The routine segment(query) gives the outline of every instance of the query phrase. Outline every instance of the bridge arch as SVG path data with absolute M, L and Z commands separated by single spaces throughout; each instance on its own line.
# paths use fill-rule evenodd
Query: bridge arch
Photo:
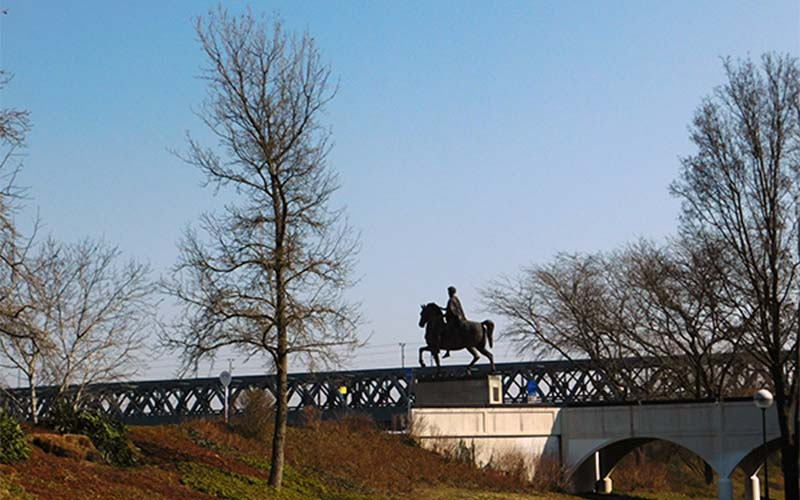
M 590 491 L 596 488 L 602 492 L 605 488 L 607 493 L 611 493 L 611 474 L 623 458 L 638 448 L 650 443 L 659 441 L 669 443 L 687 451 L 699 458 L 719 474 L 714 462 L 707 457 L 699 450 L 695 449 L 688 443 L 684 443 L 679 440 L 661 436 L 638 436 L 607 440 L 597 445 L 591 449 L 575 462 L 575 466 L 570 469 L 568 479 L 574 491 Z
M 780 450 L 782 443 L 782 438 L 777 438 L 767 442 L 766 447 L 762 446 L 759 446 L 753 449 L 742 458 L 737 464 L 735 468 L 738 467 L 742 469 L 747 477 L 756 475 L 760 470 L 763 464 L 765 458 Z

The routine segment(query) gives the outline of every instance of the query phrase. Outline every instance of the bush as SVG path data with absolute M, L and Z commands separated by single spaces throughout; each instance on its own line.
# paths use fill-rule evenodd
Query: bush
M 484 465 L 484 468 L 490 468 L 501 472 L 504 474 L 513 478 L 519 482 L 528 482 L 532 480 L 534 471 L 533 462 L 528 454 L 516 448 L 511 448 L 495 454 L 490 457 L 489 462 Z
M 30 451 L 20 424 L 11 416 L 0 410 L 0 463 L 11 463 L 27 459 L 29 455 Z
M 301 426 L 311 429 L 318 430 L 322 421 L 322 411 L 317 407 L 313 405 L 303 406 L 301 411 L 300 420 Z
M 339 415 L 338 422 L 347 429 L 352 432 L 357 432 L 374 431 L 378 429 L 377 425 L 370 415 L 364 413 L 348 412 L 342 415 Z
M 129 466 L 137 463 L 133 445 L 128 437 L 126 428 L 120 421 L 98 410 L 84 409 L 79 409 L 67 401 L 62 401 L 55 404 L 44 424 L 61 434 L 83 434 L 89 437 L 104 459 L 109 463 L 120 466 Z
M 268 440 L 271 434 L 271 427 L 274 421 L 274 402 L 271 396 L 265 390 L 255 389 L 247 389 L 237 401 L 237 404 L 241 409 L 240 413 L 233 418 L 233 428 L 236 432 L 245 437 L 255 439 L 264 442 Z
M 548 491 L 563 492 L 567 491 L 569 484 L 568 478 L 569 474 L 568 467 L 561 464 L 559 457 L 552 454 L 544 452 L 537 456 L 534 456 L 531 465 L 533 469 L 533 482 L 538 491 Z

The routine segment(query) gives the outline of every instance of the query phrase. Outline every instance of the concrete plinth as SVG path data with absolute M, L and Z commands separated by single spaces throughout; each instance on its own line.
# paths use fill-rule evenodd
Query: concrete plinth
M 717 494 L 718 500 L 733 500 L 733 486 L 732 482 L 730 478 L 720 478 L 718 482 L 717 489 Z
M 613 482 L 610 477 L 606 477 L 597 481 L 595 485 L 595 493 L 608 494 L 612 493 L 613 489 Z
M 449 407 L 502 404 L 502 378 L 498 375 L 477 375 L 454 378 L 443 378 L 439 377 L 419 378 L 414 381 L 415 407 Z

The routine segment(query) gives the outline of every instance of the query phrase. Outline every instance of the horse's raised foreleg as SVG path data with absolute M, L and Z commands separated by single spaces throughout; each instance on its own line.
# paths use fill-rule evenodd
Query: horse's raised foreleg
M 487 350 L 485 346 L 478 346 L 477 349 L 478 351 L 489 359 L 491 367 L 492 372 L 496 371 L 495 370 L 495 366 L 492 353 L 491 353 Z

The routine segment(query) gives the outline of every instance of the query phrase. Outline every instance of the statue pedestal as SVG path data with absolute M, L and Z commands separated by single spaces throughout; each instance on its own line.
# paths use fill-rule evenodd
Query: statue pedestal
M 415 402 L 415 407 L 448 407 L 498 405 L 503 403 L 502 377 L 498 375 L 477 375 L 475 376 L 451 377 L 420 377 L 415 380 L 414 388 Z

